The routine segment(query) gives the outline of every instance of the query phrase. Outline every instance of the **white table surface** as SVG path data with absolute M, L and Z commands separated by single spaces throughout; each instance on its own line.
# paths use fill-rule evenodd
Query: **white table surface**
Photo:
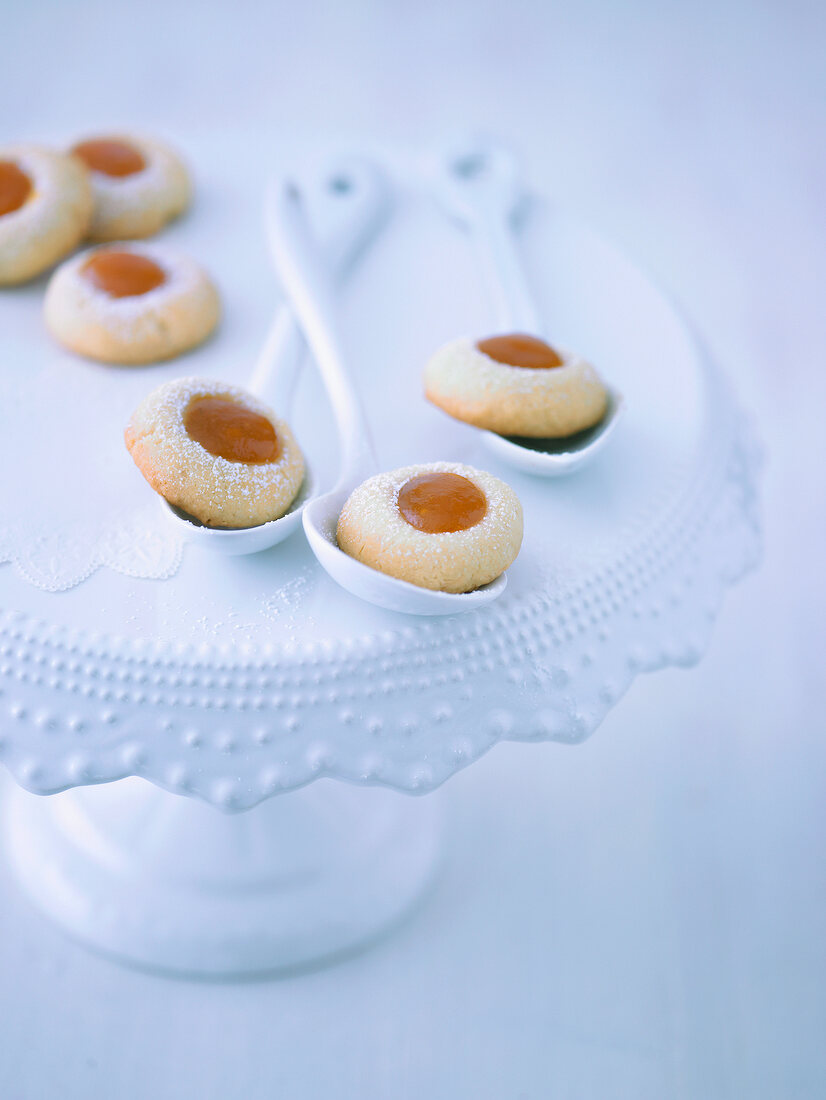
M 697 669 L 643 678 L 585 746 L 501 746 L 441 791 L 453 821 L 446 867 L 435 891 L 413 920 L 389 940 L 335 967 L 280 981 L 212 985 L 172 981 L 130 971 L 78 949 L 31 910 L 0 865 L 0 1095 L 6 1100 L 89 1097 L 398 1098 L 806 1098 L 826 1095 L 826 874 L 824 860 L 824 509 L 826 341 L 823 324 L 826 53 L 826 10 L 815 3 L 693 4 L 383 3 L 354 0 L 307 5 L 233 3 L 31 3 L 0 2 L 0 140 L 63 138 L 92 129 L 132 125 L 169 134 L 243 118 L 273 130 L 422 142 L 471 124 L 506 137 L 522 152 L 534 183 L 592 221 L 645 264 L 689 307 L 753 413 L 766 445 L 764 564 L 727 600 L 708 656 Z

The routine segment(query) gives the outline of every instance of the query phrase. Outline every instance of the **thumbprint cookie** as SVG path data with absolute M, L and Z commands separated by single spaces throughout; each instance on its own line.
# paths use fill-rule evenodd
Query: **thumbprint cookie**
M 595 369 L 579 355 L 558 351 L 537 337 L 521 334 L 506 334 L 475 341 L 466 338 L 455 340 L 438 350 L 426 365 L 424 375 L 425 394 L 428 400 L 455 418 L 496 433 L 537 438 L 565 437 L 595 425 L 605 416 L 608 402 L 607 392 Z
M 67 255 L 86 235 L 93 213 L 93 197 L 88 173 L 83 164 L 76 158 L 35 146 L 0 146 L 0 285 L 16 284 L 36 276 Z
M 304 475 L 303 455 L 289 426 L 253 395 L 240 388 L 205 379 L 189 377 L 165 383 L 149 394 L 134 412 L 125 431 L 125 444 L 146 481 L 167 501 L 208 527 L 238 528 L 261 525 L 284 514 L 300 490 Z
M 95 203 L 94 214 L 89 233 L 92 239 L 103 241 L 144 238 L 152 235 L 187 208 L 191 197 L 191 186 L 187 169 L 177 154 L 161 142 L 150 138 L 127 135 L 107 135 L 83 140 L 72 146 L 72 154 L 83 161 L 90 173 Z
M 469 592 L 492 581 L 508 568 L 520 551 L 523 529 L 522 507 L 515 493 L 507 484 L 487 473 L 462 464 L 444 462 L 410 466 L 372 477 L 354 490 L 343 507 L 336 530 L 339 547 L 352 557 L 383 573 L 425 588 L 452 593 Z
M 122 244 L 97 247 L 72 257 L 58 268 L 48 286 L 45 302 L 46 325 L 58 341 L 76 353 L 108 363 L 127 365 L 140 365 L 172 358 L 198 345 L 212 333 L 220 317 L 220 303 L 217 289 L 202 268 L 189 258 L 167 248 L 148 244 Z

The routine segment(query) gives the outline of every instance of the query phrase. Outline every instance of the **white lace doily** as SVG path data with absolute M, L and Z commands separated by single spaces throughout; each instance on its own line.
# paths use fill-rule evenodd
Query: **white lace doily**
M 103 566 L 137 578 L 167 578 L 175 573 L 180 563 L 183 543 L 164 518 L 141 476 L 125 458 L 122 431 L 133 405 L 147 388 L 147 377 L 121 377 L 113 387 L 110 369 L 78 360 L 70 362 L 60 352 L 45 361 L 34 386 L 31 378 L 32 348 L 4 340 L 3 353 L 7 366 L 0 374 L 0 462 L 5 475 L 0 482 L 0 562 L 10 562 L 24 579 L 43 590 L 58 592 L 75 586 Z M 21 365 L 19 374 L 9 367 L 16 361 Z

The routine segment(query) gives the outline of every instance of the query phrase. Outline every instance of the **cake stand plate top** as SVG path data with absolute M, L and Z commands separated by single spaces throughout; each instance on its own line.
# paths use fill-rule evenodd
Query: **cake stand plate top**
M 41 323 L 42 281 L 0 296 L 0 448 L 7 481 L 0 546 L 0 687 L 0 757 L 22 785 L 39 793 L 136 774 L 232 810 L 326 775 L 426 792 L 502 738 L 579 740 L 591 732 L 638 671 L 699 659 L 723 591 L 756 557 L 753 447 L 727 385 L 674 307 L 633 265 L 593 233 L 537 198 L 520 227 L 520 244 L 553 342 L 584 354 L 626 399 L 628 411 L 610 446 L 585 471 L 550 483 L 499 465 L 472 429 L 449 419 L 421 397 L 421 366 L 435 347 L 460 334 L 489 335 L 491 310 L 469 244 L 428 198 L 415 156 L 395 152 L 384 159 L 398 189 L 392 219 L 341 293 L 341 321 L 383 468 L 448 458 L 486 468 L 514 486 L 525 509 L 525 541 L 503 597 L 489 608 L 441 620 L 416 620 L 362 603 L 335 585 L 317 565 L 300 533 L 268 552 L 233 559 L 182 546 L 122 445 L 122 426 L 143 394 L 167 379 L 193 373 L 244 383 L 278 298 L 261 228 L 264 180 L 275 165 L 319 166 L 319 151 L 268 149 L 259 139 L 226 136 L 185 143 L 200 191 L 193 212 L 162 237 L 204 263 L 222 287 L 226 317 L 218 336 L 202 349 L 169 364 L 132 371 L 85 362 L 51 345 Z M 334 481 L 337 449 L 332 419 L 315 371 L 307 366 L 290 419 L 323 487 Z

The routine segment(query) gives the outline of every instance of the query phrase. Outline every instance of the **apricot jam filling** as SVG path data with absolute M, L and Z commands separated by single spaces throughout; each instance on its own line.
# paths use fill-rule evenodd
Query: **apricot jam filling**
M 140 296 L 162 285 L 166 279 L 165 271 L 151 259 L 134 252 L 107 249 L 95 252 L 83 266 L 82 273 L 95 287 L 113 298 Z
M 138 149 L 126 142 L 114 139 L 94 139 L 79 143 L 73 147 L 72 153 L 81 158 L 89 169 L 116 178 L 122 178 L 138 173 L 146 167 L 145 159 Z
M 534 369 L 546 369 L 562 366 L 564 361 L 553 348 L 545 342 L 529 335 L 517 333 L 491 337 L 477 342 L 477 348 L 492 359 L 506 365 Z
M 21 208 L 30 196 L 33 189 L 29 176 L 12 161 L 0 160 L 0 216 L 13 212 Z
M 399 492 L 398 505 L 402 517 L 414 528 L 427 533 L 445 533 L 466 530 L 476 525 L 484 518 L 487 511 L 487 500 L 485 494 L 472 482 L 463 476 L 448 472 L 419 474 L 404 484 Z
M 184 415 L 184 426 L 188 435 L 211 454 L 233 462 L 257 465 L 275 462 L 279 457 L 281 448 L 273 425 L 267 418 L 242 405 L 223 397 L 205 395 L 193 398 L 187 406 Z

